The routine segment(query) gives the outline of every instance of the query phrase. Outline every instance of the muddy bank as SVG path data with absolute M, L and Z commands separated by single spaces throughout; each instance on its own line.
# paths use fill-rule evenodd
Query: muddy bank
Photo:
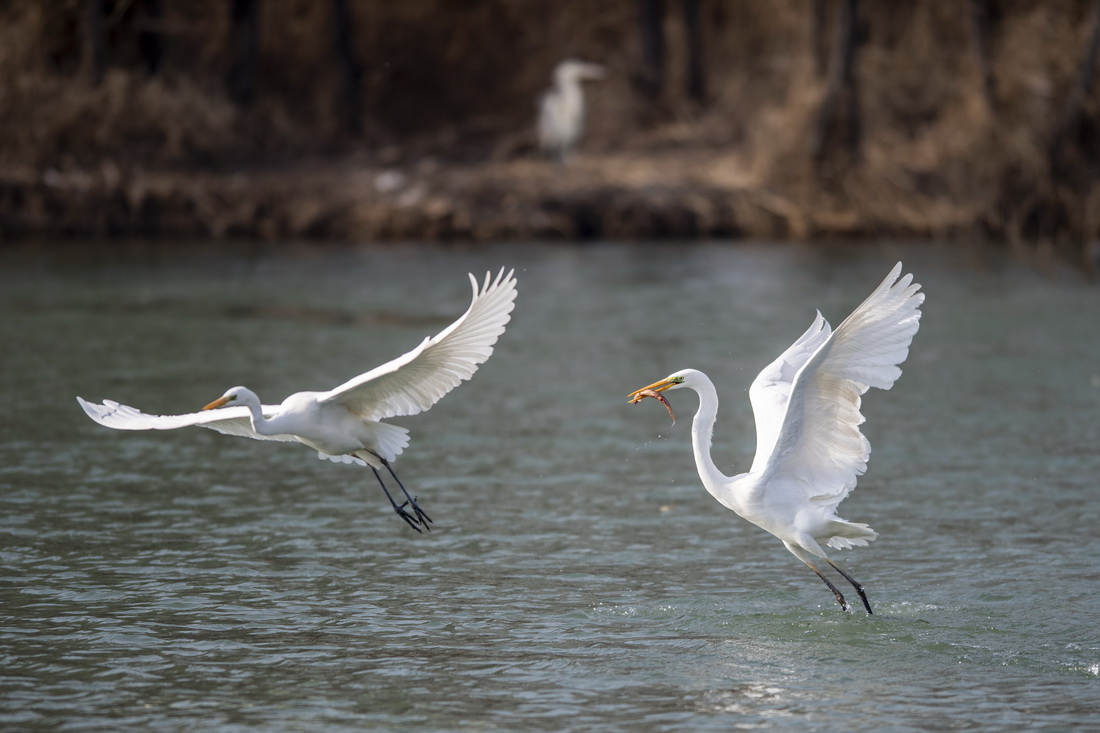
M 644 155 L 591 154 L 564 166 L 534 158 L 474 164 L 443 163 L 430 158 L 408 166 L 386 166 L 361 162 L 318 162 L 227 173 L 140 170 L 122 171 L 108 164 L 93 170 L 27 170 L 0 176 L 0 237 L 15 238 L 34 236 L 241 237 L 269 240 L 302 239 L 356 241 L 445 240 L 780 238 L 802 239 L 835 236 L 954 236 L 978 234 L 984 228 L 972 207 L 910 201 L 907 217 L 900 219 L 894 202 L 881 217 L 870 200 L 858 205 L 813 189 L 801 192 L 767 187 L 743 170 L 737 157 L 710 150 L 680 150 L 672 153 Z

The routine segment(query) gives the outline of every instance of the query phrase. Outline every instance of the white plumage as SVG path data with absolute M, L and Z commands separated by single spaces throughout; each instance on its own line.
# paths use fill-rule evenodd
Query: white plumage
M 390 465 L 409 443 L 407 429 L 380 421 L 392 417 L 414 415 L 427 409 L 462 382 L 470 378 L 488 358 L 510 318 L 516 296 L 516 281 L 512 272 L 501 270 L 494 280 L 489 272 L 479 292 L 478 281 L 470 274 L 473 296 L 469 309 L 450 326 L 403 355 L 324 392 L 298 392 L 287 397 L 280 405 L 262 405 L 255 393 L 245 387 L 234 387 L 199 412 L 179 415 L 150 415 L 109 399 L 98 405 L 76 397 L 88 416 L 101 425 L 119 430 L 165 430 L 197 425 L 227 434 L 265 440 L 300 442 L 317 450 L 320 457 L 339 462 L 352 461 L 371 466 L 388 497 L 389 492 L 376 469 L 385 466 L 400 484 Z M 400 506 L 390 498 L 395 509 L 414 529 L 427 528 L 429 519 L 406 492 L 407 502 Z M 404 511 L 410 505 L 415 514 Z
M 538 125 L 539 143 L 542 150 L 564 164 L 582 136 L 584 127 L 585 103 L 581 82 L 586 79 L 602 79 L 605 73 L 601 65 L 570 59 L 559 62 L 555 69 L 553 86 L 540 98 Z
M 822 578 L 844 608 L 848 607 L 842 595 L 813 562 L 814 557 L 827 561 L 856 588 L 869 614 L 872 610 L 861 585 L 829 559 L 822 545 L 838 549 L 865 545 L 878 535 L 868 525 L 842 520 L 835 511 L 866 469 L 871 447 L 859 428 L 864 419 L 860 412 L 861 396 L 871 387 L 888 390 L 901 374 L 900 364 L 906 359 L 911 341 L 919 328 L 920 306 L 925 299 L 911 275 L 901 276 L 902 266 L 899 262 L 879 286 L 834 332 L 819 312 L 808 330 L 756 377 L 749 391 L 757 430 L 757 450 L 749 472 L 728 478 L 716 468 L 709 452 L 718 403 L 715 387 L 706 374 L 688 368 L 632 394 L 634 403 L 644 397 L 640 392 L 689 388 L 699 393 L 700 405 L 691 427 L 696 464 L 705 487 L 723 505 L 781 539 L 787 548 Z

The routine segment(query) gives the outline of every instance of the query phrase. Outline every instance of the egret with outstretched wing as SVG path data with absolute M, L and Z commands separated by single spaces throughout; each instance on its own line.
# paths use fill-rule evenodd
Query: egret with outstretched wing
M 878 535 L 868 525 L 842 520 L 836 513 L 837 507 L 856 485 L 857 477 L 865 472 L 871 446 L 858 427 L 864 419 L 860 412 L 861 396 L 871 387 L 888 390 L 899 377 L 912 340 L 918 329 L 924 295 L 898 262 L 884 281 L 834 332 L 821 314 L 798 340 L 756 377 L 749 391 L 757 429 L 757 449 L 750 471 L 730 478 L 717 469 L 709 451 L 719 402 L 713 382 L 703 373 L 693 369 L 679 371 L 630 395 L 633 404 L 655 393 L 684 388 L 692 389 L 699 395 L 699 407 L 692 424 L 692 442 L 697 469 L 708 492 L 729 509 L 781 539 L 788 550 L 812 569 L 826 584 L 845 611 L 850 609 L 843 596 L 814 561 L 819 558 L 833 567 L 856 589 L 869 615 L 872 610 L 862 585 L 829 558 L 822 545 L 837 549 L 864 546 Z
M 414 415 L 428 409 L 463 381 L 468 380 L 493 352 L 493 346 L 511 318 L 516 292 L 514 273 L 501 270 L 494 280 L 488 272 L 481 288 L 472 274 L 473 299 L 466 313 L 434 337 L 429 337 L 413 350 L 325 392 L 298 392 L 287 397 L 280 405 L 263 405 L 255 393 L 244 387 L 234 387 L 198 412 L 180 415 L 151 415 L 107 399 L 100 405 L 76 398 L 89 417 L 103 426 L 123 430 L 164 430 L 195 426 L 256 439 L 302 443 L 318 451 L 319 457 L 339 462 L 356 462 L 370 466 L 395 511 L 415 530 L 429 529 L 431 520 L 405 488 L 390 465 L 409 443 L 407 429 L 382 421 L 391 417 Z M 377 469 L 385 467 L 405 495 L 405 502 L 398 506 Z

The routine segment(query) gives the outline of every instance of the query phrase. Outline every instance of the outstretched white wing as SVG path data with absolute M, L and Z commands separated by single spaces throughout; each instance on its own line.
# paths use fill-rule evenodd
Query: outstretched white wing
M 775 360 L 759 373 L 750 387 L 749 394 L 755 420 L 757 436 L 757 448 L 751 471 L 756 471 L 763 468 L 763 464 L 771 454 L 781 428 L 795 377 L 800 370 L 831 334 L 831 327 L 819 311 L 809 329 Z
M 227 434 L 247 437 L 259 440 L 271 440 L 289 442 L 296 442 L 296 438 L 289 435 L 262 435 L 253 430 L 248 408 L 243 406 L 224 408 L 179 415 L 152 415 L 144 413 L 137 409 L 111 400 L 106 400 L 101 404 L 89 402 L 78 396 L 77 401 L 92 420 L 106 427 L 122 430 L 167 430 L 193 426 L 203 427 Z M 278 407 L 266 405 L 261 408 L 265 416 L 270 417 L 277 411 Z
M 807 498 L 836 507 L 856 485 L 857 478 L 865 471 L 871 447 L 859 428 L 864 419 L 860 412 L 861 395 L 870 387 L 889 389 L 901 374 L 900 364 L 906 359 L 911 341 L 919 327 L 920 306 L 924 299 L 910 273 L 901 277 L 902 265 L 900 261 L 872 294 L 832 334 L 820 313 L 811 328 L 754 382 L 753 408 L 767 413 L 756 422 L 775 433 L 772 445 L 759 444 L 754 466 L 773 476 L 787 476 L 805 487 Z
M 516 281 L 511 270 L 505 275 L 503 268 L 494 280 L 489 272 L 479 293 L 477 280 L 470 274 L 474 297 L 466 313 L 437 335 L 426 339 L 412 351 L 356 377 L 328 392 L 316 395 L 319 402 L 333 404 L 341 404 L 363 419 L 376 420 L 403 415 L 413 415 L 427 409 L 463 381 L 470 378 L 481 364 L 492 354 L 493 346 L 509 321 L 516 296 Z

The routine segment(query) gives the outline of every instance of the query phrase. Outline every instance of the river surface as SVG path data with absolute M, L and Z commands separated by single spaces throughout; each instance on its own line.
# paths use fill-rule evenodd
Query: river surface
M 396 731 L 1077 730 L 1100 729 L 1100 287 L 1067 270 L 996 252 L 922 244 L 812 247 L 778 244 L 433 247 L 38 245 L 0 250 L 0 333 L 3 391 L 0 454 L 0 726 L 4 730 Z M 869 547 L 832 553 L 866 588 L 876 615 L 842 611 L 824 585 L 774 538 L 716 504 L 698 482 L 689 446 L 694 394 L 671 394 L 677 425 L 654 400 L 629 407 L 626 394 L 682 367 L 700 368 L 715 380 L 722 400 L 713 455 L 728 474 L 748 468 L 755 442 L 746 391 L 754 375 L 803 332 L 819 308 L 835 327 L 901 258 L 925 288 L 924 318 L 898 384 L 864 396 L 865 430 L 874 448 L 868 471 L 839 513 L 881 533 Z M 515 266 L 520 290 L 513 321 L 481 371 L 427 413 L 393 421 L 410 428 L 413 441 L 395 468 L 436 524 L 419 536 L 393 514 L 368 470 L 320 461 L 304 446 L 249 441 L 202 430 L 118 433 L 88 421 L 74 398 L 110 398 L 157 413 L 191 412 L 240 383 L 274 403 L 295 390 L 328 388 L 410 349 L 464 311 L 470 296 L 466 275 Z

